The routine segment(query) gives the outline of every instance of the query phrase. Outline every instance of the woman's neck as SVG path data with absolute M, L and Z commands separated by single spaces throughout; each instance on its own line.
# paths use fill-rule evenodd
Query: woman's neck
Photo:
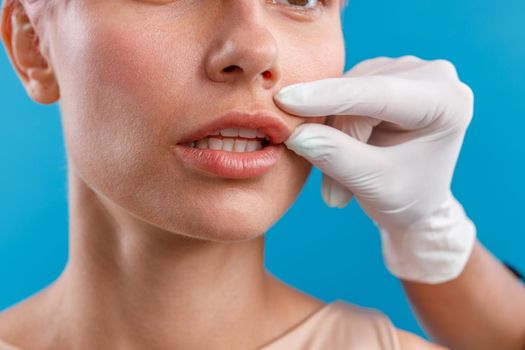
M 68 328 L 63 332 L 78 344 L 90 344 L 90 348 L 111 349 L 139 349 L 150 348 L 193 349 L 252 348 L 264 340 L 279 333 L 278 323 L 271 319 L 273 306 L 269 304 L 270 278 L 263 267 L 264 241 L 263 236 L 253 240 L 231 243 L 212 242 L 188 238 L 161 230 L 134 217 L 119 207 L 96 194 L 70 170 L 69 176 L 70 258 L 61 278 L 64 287 L 62 305 Z

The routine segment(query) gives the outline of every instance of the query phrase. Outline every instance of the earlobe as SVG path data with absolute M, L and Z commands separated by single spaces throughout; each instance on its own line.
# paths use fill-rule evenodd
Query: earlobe
M 7 5 L 2 14 L 2 37 L 10 59 L 20 78 L 29 96 L 38 103 L 45 104 L 51 104 L 57 101 L 59 97 L 59 88 L 52 67 L 43 56 L 36 31 L 25 10 L 23 5 L 17 0 L 12 3 Z

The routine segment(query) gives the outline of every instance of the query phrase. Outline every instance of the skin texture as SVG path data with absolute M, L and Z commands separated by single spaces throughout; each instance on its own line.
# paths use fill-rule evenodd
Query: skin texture
M 431 285 L 407 281 L 403 281 L 403 285 L 408 295 L 422 325 L 433 338 L 448 346 L 452 349 L 463 350 L 475 349 L 484 350 L 496 349 L 507 350 L 521 350 L 525 348 L 525 290 L 523 284 L 502 265 L 478 240 L 470 258 L 463 272 L 455 280 L 435 285 Z
M 141 349 L 146 348 L 253 348 L 275 338 L 324 304 L 283 284 L 266 272 L 263 265 L 264 232 L 285 213 L 297 196 L 312 166 L 289 150 L 270 173 L 252 180 L 233 180 L 210 176 L 187 169 L 168 149 L 181 138 L 229 110 L 270 110 L 283 119 L 291 130 L 304 121 L 278 110 L 271 97 L 285 84 L 341 75 L 344 65 L 344 46 L 336 3 L 308 16 L 289 8 L 255 1 L 180 1 L 80 0 L 57 2 L 53 12 L 43 13 L 41 2 L 23 6 L 14 2 L 12 17 L 5 11 L 3 31 L 4 43 L 29 96 L 39 103 L 59 102 L 67 151 L 70 222 L 70 258 L 61 276 L 51 286 L 3 315 L 3 339 L 23 348 L 64 349 L 78 343 L 81 348 Z M 28 329 L 47 329 L 29 340 L 25 335 Z M 272 80 L 261 77 L 265 70 L 272 70 Z M 227 73 L 222 70 L 233 64 L 239 68 Z M 45 20 L 33 16 L 46 14 Z
M 190 236 L 221 241 L 252 239 L 260 235 L 280 217 L 295 199 L 311 167 L 302 159 L 288 151 L 284 160 L 267 176 L 251 181 L 227 180 L 191 172 L 175 160 L 169 148 L 185 136 L 228 110 L 237 109 L 250 111 L 264 109 L 278 113 L 292 129 L 303 121 L 299 118 L 287 116 L 273 105 L 271 97 L 278 87 L 300 80 L 311 80 L 340 74 L 344 64 L 344 52 L 338 23 L 327 26 L 330 19 L 338 19 L 337 7 L 316 20 L 297 20 L 272 7 L 248 1 L 204 3 L 196 0 L 174 1 L 75 1 L 58 11 L 61 30 L 51 34 L 53 58 L 61 93 L 60 105 L 69 159 L 74 172 L 110 206 L 117 205 L 161 234 Z M 261 72 L 268 69 L 274 72 L 272 80 L 262 80 Z M 221 72 L 230 65 L 242 66 L 243 71 Z M 253 36 L 259 39 L 257 47 L 252 47 Z M 308 39 L 312 45 L 301 44 Z M 240 23 L 232 28 L 231 22 Z M 268 22 L 273 31 L 267 29 Z
M 250 0 L 111 0 L 57 0 L 51 11 L 39 2 L 8 2 L 3 14 L 2 35 L 9 57 L 30 97 L 41 104 L 59 102 L 67 151 L 69 203 L 70 258 L 61 276 L 47 288 L 4 313 L 0 318 L 0 338 L 25 349 L 98 349 L 252 349 L 274 339 L 318 309 L 324 303 L 280 282 L 263 268 L 264 234 L 294 202 L 310 171 L 311 165 L 288 149 L 272 171 L 257 179 L 231 180 L 195 172 L 178 161 L 168 149 L 181 138 L 229 110 L 270 110 L 284 120 L 291 130 L 306 121 L 279 110 L 271 98 L 281 87 L 297 82 L 340 76 L 344 67 L 344 45 L 339 18 L 339 2 L 333 1 L 309 15 L 282 5 Z M 403 333 L 402 344 L 421 343 L 415 336 Z M 271 80 L 261 76 L 266 69 L 272 72 Z M 233 65 L 238 68 L 226 72 L 222 69 Z M 324 122 L 324 117 L 308 121 Z

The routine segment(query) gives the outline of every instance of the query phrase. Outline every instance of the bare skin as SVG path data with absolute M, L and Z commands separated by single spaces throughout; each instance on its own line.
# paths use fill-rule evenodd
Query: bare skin
M 525 286 L 510 272 L 488 251 L 478 241 L 464 270 L 460 276 L 450 282 L 434 285 L 403 281 L 404 287 L 424 328 L 433 338 L 453 349 L 462 350 L 476 349 L 481 350 L 499 349 L 504 350 L 521 350 L 525 348 Z
M 121 239 L 116 235 L 109 239 L 114 233 L 112 220 L 91 191 L 73 177 L 70 181 L 72 227 L 75 231 L 70 244 L 70 259 L 61 277 L 45 291 L 3 315 L 0 324 L 9 341 L 24 349 L 67 349 L 76 348 L 119 349 L 170 348 L 193 349 L 244 349 L 253 348 L 275 337 L 324 304 L 281 283 L 263 270 L 263 237 L 236 243 L 212 243 L 187 237 L 145 235 L 140 232 L 128 232 L 128 239 Z M 46 331 L 28 339 L 26 335 L 28 329 L 41 329 Z M 97 225 L 93 225 L 92 218 L 97 218 Z
M 27 3 L 10 2 L 2 14 L 2 37 L 9 56 L 29 96 L 39 103 L 60 103 L 68 160 L 70 258 L 61 276 L 47 288 L 0 314 L 0 338 L 23 349 L 252 349 L 268 343 L 322 307 L 324 303 L 277 280 L 263 268 L 264 233 L 291 206 L 307 178 L 312 166 L 289 150 L 274 170 L 257 180 L 233 182 L 198 173 L 174 161 L 167 149 L 189 132 L 213 119 L 218 113 L 234 108 L 271 110 L 286 122 L 291 130 L 306 120 L 285 114 L 271 102 L 273 94 L 283 86 L 296 82 L 339 76 L 344 66 L 344 50 L 337 1 L 320 12 L 306 14 L 252 0 L 196 1 L 142 0 L 78 0 L 70 2 L 58 1 L 53 15 L 37 22 L 41 2 Z M 438 348 L 409 333 L 398 331 L 404 349 L 434 349 Z M 265 70 L 273 71 L 270 80 L 262 77 Z M 234 65 L 240 69 L 226 72 L 224 68 Z

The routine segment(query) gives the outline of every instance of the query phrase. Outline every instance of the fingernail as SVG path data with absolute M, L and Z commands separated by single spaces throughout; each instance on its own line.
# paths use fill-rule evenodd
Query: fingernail
M 306 123 L 297 127 L 289 138 L 284 142 L 286 146 L 297 154 L 310 160 L 311 161 L 315 159 L 321 159 L 325 156 L 326 152 L 326 148 L 319 144 L 320 138 L 311 132 L 308 128 L 310 123 Z
M 337 205 L 337 209 L 338 208 L 342 209 L 346 207 L 350 202 L 349 200 L 345 200 L 343 201 Z
M 332 208 L 344 208 L 348 202 L 347 201 L 347 197 L 344 191 L 338 188 L 337 184 L 332 180 L 327 186 L 327 193 L 325 193 L 326 198 L 324 198 L 327 205 Z
M 292 101 L 296 100 L 297 94 L 297 89 L 294 93 L 295 88 L 301 84 L 294 84 L 286 86 L 279 90 L 275 97 L 281 102 L 284 103 L 292 103 Z
M 296 128 L 292 133 L 287 140 L 284 141 L 284 144 L 289 148 L 293 150 L 294 150 L 300 146 L 301 144 L 300 140 L 297 139 L 298 132 Z
M 288 139 L 284 142 L 286 147 L 290 149 L 296 153 L 301 156 L 307 156 L 310 151 L 310 147 L 309 142 L 307 142 L 308 138 L 305 138 L 305 135 L 301 133 L 301 128 L 299 125 L 292 133 Z M 307 131 L 302 131 L 305 132 Z

